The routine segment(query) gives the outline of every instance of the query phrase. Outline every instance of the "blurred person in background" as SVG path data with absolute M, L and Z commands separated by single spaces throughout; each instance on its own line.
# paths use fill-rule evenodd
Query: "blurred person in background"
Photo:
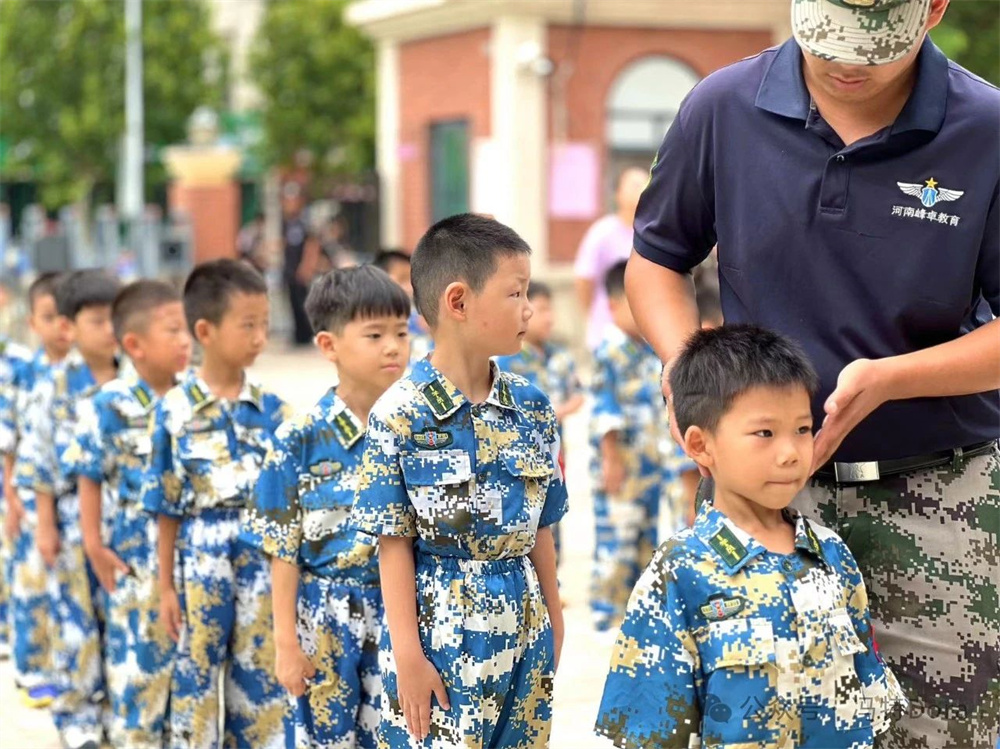
M 318 269 L 322 250 L 319 241 L 311 233 L 303 210 L 304 204 L 302 189 L 297 183 L 288 182 L 282 189 L 282 227 L 283 275 L 293 318 L 293 344 L 299 346 L 309 345 L 312 341 L 313 333 L 304 306 L 311 281 Z

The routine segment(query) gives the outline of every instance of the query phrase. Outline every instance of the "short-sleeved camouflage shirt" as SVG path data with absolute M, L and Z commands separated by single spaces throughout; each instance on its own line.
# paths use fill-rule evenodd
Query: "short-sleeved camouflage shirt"
M 785 555 L 770 552 L 705 501 L 692 528 L 684 530 L 662 545 L 633 591 L 613 653 L 596 728 L 620 747 L 738 746 L 743 747 L 872 747 L 873 735 L 886 730 L 894 712 L 906 703 L 900 686 L 878 653 L 870 618 L 866 590 L 854 558 L 838 535 L 788 509 L 785 516 L 795 525 L 795 552 Z
M 564 403 L 581 391 L 581 385 L 576 373 L 575 363 L 569 351 L 566 347 L 550 342 L 539 348 L 525 343 L 517 354 L 499 357 L 496 360 L 501 369 L 520 376 L 539 389 L 555 404 Z
M 142 503 L 146 511 L 179 517 L 218 507 L 244 507 L 250 498 L 266 453 L 272 447 L 274 431 L 291 412 L 282 400 L 246 379 L 241 393 L 233 403 L 216 398 L 193 369 L 159 401 L 154 418 L 151 459 L 143 478 Z
M 18 438 L 17 415 L 17 381 L 22 370 L 30 365 L 31 355 L 30 350 L 0 335 L 0 454 L 6 455 L 14 452 Z
M 365 427 L 338 396 L 335 389 L 330 389 L 309 412 L 284 422 L 277 431 L 273 447 L 266 457 L 241 534 L 242 539 L 269 555 L 280 558 L 314 574 L 358 585 L 375 585 L 379 581 L 374 539 L 357 531 L 350 518 L 361 466 Z
M 375 405 L 371 413 L 354 513 L 358 528 L 373 535 L 416 536 L 416 550 L 434 555 L 487 560 L 524 556 L 534 547 L 537 529 L 558 521 L 567 510 L 567 493 L 558 462 L 559 441 L 555 416 L 546 396 L 523 379 L 493 367 L 493 388 L 484 403 L 473 404 L 431 364 L 429 359 L 415 363 L 412 373 L 392 386 Z

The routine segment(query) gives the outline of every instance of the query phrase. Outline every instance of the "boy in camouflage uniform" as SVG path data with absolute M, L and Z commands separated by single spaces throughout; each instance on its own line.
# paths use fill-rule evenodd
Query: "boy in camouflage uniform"
M 591 418 L 592 472 L 595 524 L 595 541 L 590 602 L 595 629 L 607 632 L 618 624 L 633 587 L 657 545 L 657 529 L 661 499 L 671 474 L 665 467 L 670 442 L 667 419 L 659 387 L 660 363 L 653 350 L 640 336 L 624 295 L 624 261 L 612 267 L 604 280 L 614 326 L 608 325 L 605 337 L 595 352 L 595 368 L 591 388 L 593 402 Z
M 17 435 L 14 421 L 16 388 L 15 381 L 20 371 L 30 364 L 31 355 L 28 349 L 0 334 L 0 455 L 4 456 L 0 469 L 0 488 L 7 485 L 7 473 L 13 469 L 13 456 Z M 9 634 L 10 612 L 9 608 L 11 563 L 11 539 L 4 533 L 0 540 L 0 658 L 9 658 L 11 641 Z M 0 494 L 0 513 L 5 519 L 8 512 L 6 499 Z
M 76 478 L 79 486 L 83 543 L 88 560 L 107 597 L 105 668 L 111 703 L 110 739 L 113 746 L 134 749 L 162 747 L 174 645 L 158 622 L 155 520 L 138 505 L 143 473 L 151 451 L 150 431 L 152 410 L 159 398 L 175 384 L 176 375 L 187 366 L 191 345 L 180 297 L 172 287 L 159 281 L 138 281 L 121 290 L 111 309 L 116 338 L 129 359 L 120 376 L 103 386 L 91 399 L 81 402 L 75 440 L 62 457 L 68 473 Z M 102 498 L 109 497 L 109 517 L 103 517 Z M 108 544 L 104 542 L 103 525 L 110 527 Z
M 387 621 L 382 640 L 383 703 L 379 747 L 462 747 L 526 749 L 549 745 L 552 684 L 563 634 L 551 525 L 567 511 L 567 495 L 558 464 L 559 442 L 556 417 L 546 397 L 523 379 L 499 370 L 489 359 L 519 350 L 532 311 L 525 297 L 530 274 L 529 247 L 515 232 L 490 218 L 465 213 L 438 222 L 425 233 L 412 258 L 415 303 L 434 333 L 435 351 L 386 392 L 372 408 L 354 514 L 359 529 L 379 536 L 379 561 Z
M 51 683 L 50 645 L 52 620 L 48 587 L 49 573 L 35 544 L 37 517 L 34 492 L 34 466 L 31 460 L 30 426 L 26 417 L 31 411 L 30 405 L 35 383 L 45 378 L 50 367 L 62 361 L 72 346 L 66 328 L 61 322 L 56 305 L 55 292 L 60 276 L 52 273 L 40 275 L 28 288 L 28 298 L 30 309 L 29 326 L 41 344 L 29 363 L 15 370 L 11 407 L 0 414 L 4 429 L 15 437 L 13 451 L 4 453 L 4 490 L 6 509 L 3 534 L 12 542 L 9 577 L 11 582 L 10 620 L 16 683 L 23 690 L 22 697 L 27 705 L 37 708 L 48 707 L 55 693 L 55 687 Z
M 400 377 L 408 360 L 407 320 L 411 300 L 382 270 L 369 266 L 333 271 L 314 283 L 306 302 L 306 311 L 316 332 L 316 345 L 327 360 L 336 365 L 339 384 L 328 391 L 310 412 L 284 423 L 277 432 L 274 447 L 266 459 L 242 533 L 244 540 L 271 556 L 277 677 L 291 696 L 287 745 L 307 749 L 375 749 L 379 718 L 381 683 L 377 656 L 384 615 L 373 538 L 358 533 L 349 518 L 359 474 L 368 412 L 379 396 Z
M 170 727 L 172 746 L 183 749 L 219 746 L 219 676 L 224 669 L 224 744 L 270 749 L 283 746 L 283 722 L 286 704 L 272 669 L 274 657 L 269 576 L 264 556 L 239 541 L 240 520 L 273 439 L 274 430 L 289 415 L 283 401 L 252 383 L 245 372 L 267 343 L 269 309 L 266 285 L 258 272 L 240 261 L 225 259 L 202 264 L 193 270 L 183 289 L 186 319 L 203 352 L 201 368 L 187 372 L 176 387 L 167 392 L 155 410 L 151 460 L 143 481 L 142 506 L 158 515 L 158 566 L 161 622 L 178 645 L 171 688 Z M 180 568 L 175 576 L 175 547 L 179 550 Z
M 900 686 L 880 656 L 872 628 L 865 586 L 850 550 L 837 535 L 787 507 L 808 480 L 813 454 L 811 395 L 817 385 L 817 376 L 800 348 L 781 336 L 752 326 L 732 326 L 695 333 L 669 373 L 675 415 L 688 454 L 714 476 L 715 492 L 701 506 L 694 525 L 663 544 L 634 591 L 613 654 L 596 728 L 622 748 L 718 746 L 819 749 L 872 748 L 875 735 L 884 732 L 906 703 Z
M 411 281 L 411 260 L 409 255 L 402 250 L 392 249 L 380 251 L 373 260 L 373 265 L 385 271 L 407 294 L 412 302 L 413 296 L 413 289 Z M 423 359 L 433 350 L 434 342 L 425 322 L 416 308 L 412 307 L 409 317 L 408 326 L 410 337 L 410 364 L 414 363 Z
M 54 641 L 52 649 L 52 668 L 59 693 L 51 707 L 53 718 L 64 745 L 70 749 L 85 747 L 96 749 L 102 740 L 105 696 L 102 653 L 105 599 L 85 557 L 80 522 L 80 507 L 77 481 L 63 458 L 78 424 L 80 404 L 117 375 L 117 346 L 111 321 L 111 305 L 119 288 L 118 280 L 101 270 L 93 269 L 69 273 L 55 292 L 59 313 L 70 330 L 75 345 L 64 361 L 37 384 L 28 419 L 30 423 L 30 454 L 34 467 L 34 488 L 38 517 L 36 544 L 45 564 L 52 570 L 51 587 Z

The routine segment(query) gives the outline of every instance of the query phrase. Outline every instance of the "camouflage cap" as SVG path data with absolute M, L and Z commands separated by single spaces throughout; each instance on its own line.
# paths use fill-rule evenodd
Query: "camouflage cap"
M 821 58 L 854 65 L 879 65 L 899 60 L 914 48 L 923 38 L 931 0 L 792 0 L 792 25 L 795 38 L 804 51 Z

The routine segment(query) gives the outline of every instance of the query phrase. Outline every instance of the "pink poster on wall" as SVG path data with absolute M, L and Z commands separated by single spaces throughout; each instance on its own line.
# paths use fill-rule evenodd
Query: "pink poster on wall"
M 549 182 L 549 217 L 560 219 L 589 220 L 596 217 L 598 212 L 599 178 L 599 162 L 597 152 L 592 144 L 584 142 L 569 142 L 552 145 L 551 152 Z

